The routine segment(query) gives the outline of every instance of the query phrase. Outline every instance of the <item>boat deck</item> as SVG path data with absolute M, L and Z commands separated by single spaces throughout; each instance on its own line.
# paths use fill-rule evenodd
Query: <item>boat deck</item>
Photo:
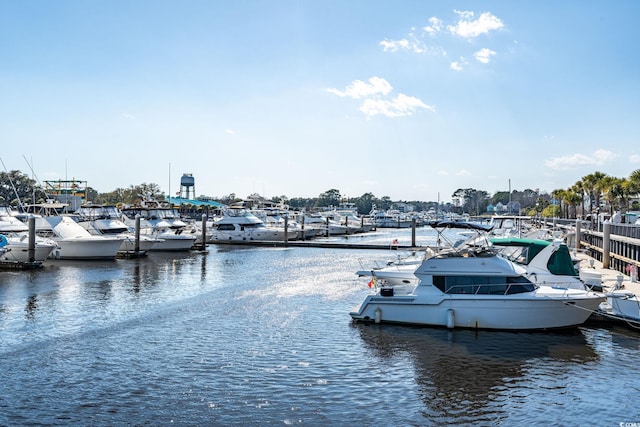
M 621 281 L 622 289 L 640 296 L 640 282 L 631 280 L 631 277 L 615 270 L 611 269 L 604 269 L 601 262 L 583 253 L 579 252 L 574 255 L 580 260 L 579 269 L 586 271 L 592 270 L 601 274 L 603 286 L 607 292 L 615 290 L 619 280 Z M 593 267 L 591 267 L 591 263 L 593 263 Z
M 574 254 L 576 258 L 580 259 L 579 268 L 582 271 L 592 271 L 600 273 L 604 294 L 615 291 L 620 291 L 632 293 L 637 296 L 640 296 L 640 283 L 637 279 L 633 282 L 631 277 L 616 270 L 603 268 L 602 263 L 595 259 L 584 253 L 579 252 Z M 634 328 L 640 329 L 640 321 L 636 321 L 613 314 L 607 308 L 608 304 L 604 302 L 600 309 L 591 319 L 600 322 L 622 322 Z

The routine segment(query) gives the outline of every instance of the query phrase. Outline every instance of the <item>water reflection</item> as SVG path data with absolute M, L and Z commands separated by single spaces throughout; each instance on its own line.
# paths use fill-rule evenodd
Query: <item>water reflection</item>
M 543 364 L 565 370 L 572 364 L 580 364 L 598 358 L 597 354 L 588 343 L 580 330 L 576 330 L 559 333 L 528 333 L 457 330 L 355 324 L 365 345 L 381 363 L 396 363 L 397 358 L 407 356 L 413 365 L 420 394 L 425 406 L 423 415 L 431 421 L 449 422 L 453 420 L 462 423 L 473 420 L 496 420 L 502 418 L 506 409 L 499 404 L 503 392 L 517 387 L 532 367 Z M 551 370 L 548 375 L 552 378 L 558 372 Z
M 31 294 L 27 299 L 25 310 L 26 312 L 26 318 L 29 320 L 34 320 L 35 318 L 36 313 L 38 309 L 38 301 L 37 295 Z
M 611 338 L 612 343 L 625 349 L 633 351 L 640 351 L 640 329 L 634 328 L 630 326 L 616 326 L 610 328 Z

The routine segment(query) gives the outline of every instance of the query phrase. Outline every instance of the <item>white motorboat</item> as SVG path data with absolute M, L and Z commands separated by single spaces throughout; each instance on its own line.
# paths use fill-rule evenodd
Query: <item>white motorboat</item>
M 317 213 L 304 213 L 299 216 L 297 220 L 299 223 L 304 225 L 305 230 L 314 230 L 316 237 L 331 235 L 329 236 L 342 235 L 347 234 L 347 227 L 316 212 Z M 308 237 L 306 233 L 304 237 Z
M 254 215 L 265 224 L 266 228 L 271 229 L 276 229 L 282 231 L 282 240 L 284 240 L 285 232 L 285 224 L 286 226 L 286 233 L 288 241 L 298 240 L 304 237 L 304 231 L 289 212 L 280 212 L 276 210 L 252 209 L 248 211 Z
M 640 299 L 638 296 L 631 292 L 620 290 L 614 290 L 606 294 L 606 301 L 601 308 L 606 307 L 605 313 L 613 315 L 616 318 L 632 323 L 636 325 L 640 324 Z
M 370 213 L 373 223 L 375 227 L 384 228 L 410 228 L 413 223 L 413 219 L 397 210 L 390 210 L 386 211 L 373 209 Z
M 0 261 L 14 263 L 41 262 L 46 260 L 58 246 L 55 241 L 35 236 L 35 241 L 33 259 L 30 259 L 28 225 L 17 218 L 12 214 L 10 209 L 6 207 L 0 207 L 0 233 L 5 237 L 6 243 L 4 252 L 0 256 Z
M 498 255 L 496 249 L 488 245 L 482 246 L 465 244 L 435 253 L 424 260 L 414 273 L 420 281 L 414 286 L 399 287 L 376 285 L 371 293 L 349 314 L 356 321 L 395 323 L 486 329 L 529 330 L 572 327 L 584 323 L 603 300 L 602 296 L 588 290 L 549 286 L 539 286 L 528 277 L 526 268 Z M 439 222 L 430 224 L 433 228 L 464 227 L 485 233 L 489 231 L 490 227 L 472 223 Z
M 330 228 L 333 224 L 333 227 L 339 227 L 340 232 L 336 230 L 332 233 L 330 229 L 330 234 L 354 234 L 362 231 L 360 218 L 355 217 L 351 214 L 342 214 L 335 210 L 328 210 L 319 212 L 322 217 L 329 220 Z
M 134 231 L 134 227 L 130 227 L 122 221 L 123 215 L 116 206 L 108 205 L 100 205 L 88 204 L 80 207 L 76 212 L 78 219 L 78 223 L 91 234 L 100 235 L 114 236 L 120 239 L 122 243 L 119 252 L 126 253 L 133 253 L 136 249 L 140 252 L 146 252 L 151 250 L 157 245 L 161 244 L 162 240 L 151 236 L 140 233 L 137 245 Z
M 92 235 L 69 216 L 47 216 L 43 217 L 36 217 L 36 233 L 42 237 L 50 238 L 57 243 L 58 249 L 53 252 L 52 256 L 59 259 L 115 259 L 121 245 L 121 240 L 115 237 Z
M 189 227 L 187 223 L 182 220 L 173 208 L 169 207 L 163 207 L 155 202 L 148 206 L 139 206 L 126 208 L 122 210 L 124 223 L 131 228 L 135 226 L 135 220 L 136 216 L 140 216 L 140 235 L 157 241 L 148 251 L 189 251 L 195 244 L 199 234 L 194 227 Z
M 284 227 L 269 227 L 260 219 L 245 208 L 230 208 L 223 210 L 223 216 L 214 221 L 210 230 L 207 231 L 210 242 L 223 241 L 241 241 L 245 240 L 268 241 L 285 241 L 285 235 Z M 295 230 L 287 230 L 289 238 L 292 240 L 298 236 Z
M 401 287 L 415 287 L 418 283 L 418 279 L 415 275 L 416 270 L 424 260 L 427 255 L 431 250 L 429 252 L 415 253 L 405 257 L 400 257 L 396 260 L 387 262 L 383 267 L 376 267 L 366 270 L 360 270 L 355 273 L 360 277 L 369 277 L 368 283 L 369 287 L 380 286 L 393 286 L 394 288 Z
M 356 232 L 368 232 L 373 230 L 375 226 L 370 217 L 366 216 L 366 217 L 359 215 L 358 209 L 354 202 L 341 202 L 335 210 L 344 220 L 344 223 L 349 225 L 349 227 L 355 227 Z

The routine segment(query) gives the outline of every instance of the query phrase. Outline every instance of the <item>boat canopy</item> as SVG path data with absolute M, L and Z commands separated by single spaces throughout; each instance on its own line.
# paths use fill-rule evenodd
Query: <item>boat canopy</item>
M 187 199 L 179 197 L 169 197 L 168 202 L 175 206 L 189 205 L 197 207 L 205 206 L 213 208 L 220 208 L 224 206 L 223 204 L 215 201 L 210 201 L 212 200 L 207 201 L 192 199 Z
M 526 253 L 520 253 L 521 258 L 510 256 L 516 262 L 527 265 L 543 250 L 553 243 L 545 240 L 510 237 L 511 238 L 494 238 L 490 240 L 494 246 L 507 247 L 514 247 L 526 249 Z M 577 276 L 578 274 L 575 269 L 573 261 L 567 245 L 563 243 L 558 245 L 556 249 L 547 262 L 547 267 L 551 273 L 556 275 Z
M 446 228 L 467 229 L 488 232 L 493 229 L 493 225 L 486 224 L 482 224 L 470 222 L 461 222 L 453 221 L 440 220 L 436 221 L 431 221 L 427 224 L 433 228 Z

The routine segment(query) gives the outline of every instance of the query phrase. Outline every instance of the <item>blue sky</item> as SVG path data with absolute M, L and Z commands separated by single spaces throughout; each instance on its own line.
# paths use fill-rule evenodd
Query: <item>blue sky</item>
M 314 197 L 327 190 L 338 189 L 343 196 L 356 197 L 368 192 L 396 200 L 448 200 L 457 188 L 497 191 L 531 189 L 546 191 L 568 187 L 587 174 L 597 171 L 624 178 L 640 167 L 640 68 L 638 51 L 640 3 L 636 1 L 338 1 L 64 1 L 0 1 L 0 155 L 7 169 L 30 173 L 28 159 L 39 181 L 78 178 L 101 193 L 144 183 L 158 183 L 165 192 L 177 193 L 182 173 L 194 174 L 196 193 L 219 197 L 234 193 L 242 198 L 254 192 L 267 196 Z

